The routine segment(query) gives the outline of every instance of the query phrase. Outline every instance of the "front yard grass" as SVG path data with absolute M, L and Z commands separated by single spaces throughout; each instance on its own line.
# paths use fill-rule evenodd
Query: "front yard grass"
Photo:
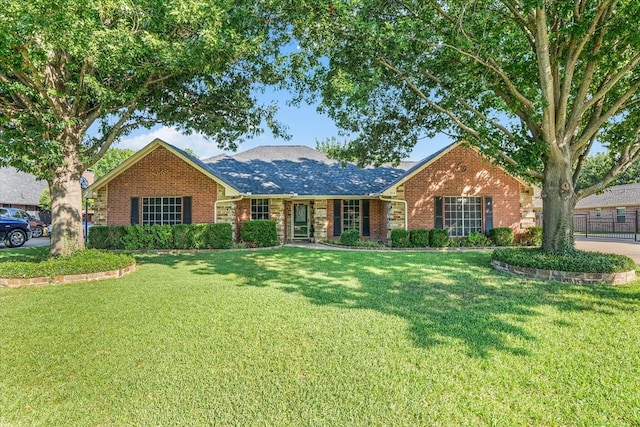
M 624 287 L 571 285 L 525 280 L 495 272 L 489 266 L 490 252 L 356 252 L 283 248 L 257 251 L 236 251 L 173 255 L 138 254 L 138 272 L 124 278 L 80 284 L 0 290 L 0 425 L 240 425 L 408 425 L 640 425 L 640 280 Z

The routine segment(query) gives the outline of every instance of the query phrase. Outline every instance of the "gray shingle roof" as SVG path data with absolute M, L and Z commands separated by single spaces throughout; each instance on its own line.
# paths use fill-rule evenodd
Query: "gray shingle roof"
M 601 194 L 594 194 L 578 201 L 575 208 L 594 208 L 617 207 L 640 206 L 640 183 L 634 183 L 609 187 Z
M 40 195 L 44 189 L 48 188 L 47 182 L 38 180 L 33 175 L 19 171 L 12 167 L 2 167 L 0 170 L 0 204 L 39 205 L 39 199 Z
M 349 162 L 343 167 L 340 162 L 330 159 L 323 153 L 306 146 L 293 145 L 291 146 L 262 146 L 230 156 L 217 156 L 203 160 L 211 172 L 243 193 L 263 195 L 295 194 L 299 195 L 354 196 L 378 193 L 405 174 L 407 170 L 397 167 L 359 168 Z

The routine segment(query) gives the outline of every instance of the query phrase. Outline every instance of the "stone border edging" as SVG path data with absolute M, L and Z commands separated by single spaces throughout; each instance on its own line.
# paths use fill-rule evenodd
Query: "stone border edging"
M 120 269 L 101 272 L 76 274 L 72 275 L 50 276 L 46 277 L 24 278 L 0 278 L 0 287 L 17 288 L 23 286 L 32 286 L 54 284 L 61 284 L 83 282 L 110 279 L 122 277 L 136 271 L 136 264 L 134 264 Z
M 626 272 L 612 273 L 586 273 L 539 269 L 535 268 L 514 266 L 497 260 L 492 260 L 491 264 L 494 269 L 515 275 L 542 280 L 553 281 L 575 284 L 603 284 L 616 285 L 625 284 L 635 280 L 637 275 L 634 269 Z

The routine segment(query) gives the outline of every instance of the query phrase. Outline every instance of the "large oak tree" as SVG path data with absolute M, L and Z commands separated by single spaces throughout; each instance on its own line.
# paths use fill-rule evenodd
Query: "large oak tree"
M 4 0 L 0 9 L 0 163 L 9 164 L 48 181 L 52 199 L 53 231 L 51 255 L 65 254 L 84 247 L 81 228 L 81 192 L 79 181 L 82 171 L 93 164 L 121 137 L 138 128 L 164 124 L 189 132 L 195 130 L 208 136 L 222 147 L 234 148 L 242 136 L 259 133 L 262 123 L 268 123 L 276 135 L 282 130 L 273 121 L 274 106 L 258 104 L 253 94 L 258 85 L 272 83 L 283 76 L 273 71 L 274 57 L 278 52 L 275 22 L 265 9 L 270 3 L 239 0 L 29 0 Z
M 292 4 L 295 32 L 301 47 L 296 63 L 310 67 L 308 83 L 322 98 L 322 108 L 330 114 L 348 137 L 348 143 L 337 142 L 334 153 L 346 159 L 378 162 L 401 159 L 419 140 L 443 132 L 474 145 L 515 174 L 542 185 L 544 237 L 543 250 L 550 252 L 573 250 L 572 211 L 578 199 L 602 190 L 640 157 L 640 32 L 637 25 L 640 3 L 636 0 L 397 0 L 299 1 Z M 612 161 L 596 181 L 582 188 L 577 185 L 585 162 L 595 142 L 604 144 Z

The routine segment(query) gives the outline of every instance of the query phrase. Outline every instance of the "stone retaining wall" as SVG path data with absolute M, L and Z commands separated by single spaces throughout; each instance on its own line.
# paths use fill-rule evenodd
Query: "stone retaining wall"
M 498 261 L 492 259 L 491 264 L 494 269 L 512 274 L 542 280 L 557 281 L 565 283 L 582 284 L 608 284 L 615 285 L 628 283 L 636 279 L 636 275 L 635 270 L 617 273 L 589 273 L 571 272 L 531 268 L 515 266 Z
M 60 284 L 91 281 L 118 278 L 134 272 L 136 268 L 135 264 L 121 269 L 102 272 L 90 273 L 86 274 L 66 275 L 51 277 L 21 278 L 0 278 L 0 287 L 4 287 L 15 288 L 23 286 L 36 285 Z

